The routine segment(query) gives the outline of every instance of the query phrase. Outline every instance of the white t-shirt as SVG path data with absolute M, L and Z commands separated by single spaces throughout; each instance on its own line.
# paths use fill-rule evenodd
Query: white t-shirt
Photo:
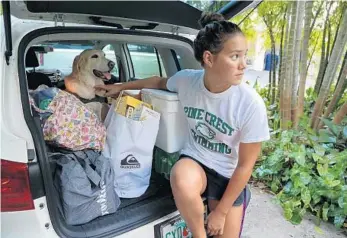
M 266 109 L 265 105 L 262 99 L 256 91 L 245 83 L 236 86 L 232 86 L 222 93 L 212 93 L 206 89 L 203 79 L 204 74 L 204 70 L 183 70 L 168 79 L 167 86 L 168 90 L 178 93 L 178 97 L 187 117 L 190 132 L 188 141 L 180 153 L 188 155 L 227 178 L 231 177 L 238 163 L 239 142 L 248 143 L 265 141 L 270 138 Z

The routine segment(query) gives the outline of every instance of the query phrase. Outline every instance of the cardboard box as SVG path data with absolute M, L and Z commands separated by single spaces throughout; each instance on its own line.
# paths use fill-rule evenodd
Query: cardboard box
M 151 105 L 137 99 L 133 97 L 129 96 L 124 96 L 120 98 L 119 97 L 119 101 L 117 101 L 115 111 L 119 114 L 132 119 L 135 109 L 136 109 L 142 105 L 151 109 L 152 107 Z
M 138 121 L 142 121 L 153 118 L 156 119 L 160 119 L 160 113 L 157 112 L 149 108 L 142 104 L 142 105 L 136 108 L 133 114 L 133 115 L 132 119 Z

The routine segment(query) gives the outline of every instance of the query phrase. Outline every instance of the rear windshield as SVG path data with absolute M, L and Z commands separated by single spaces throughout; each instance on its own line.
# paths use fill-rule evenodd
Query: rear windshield
M 37 57 L 39 62 L 39 67 L 36 68 L 39 70 L 44 70 L 59 69 L 64 72 L 65 71 L 67 72 L 72 71 L 72 66 L 74 58 L 86 49 L 91 49 L 94 47 L 91 45 L 69 44 L 62 44 L 58 43 L 54 44 L 44 44 L 40 46 L 48 46 L 53 50 L 46 53 L 37 53 Z

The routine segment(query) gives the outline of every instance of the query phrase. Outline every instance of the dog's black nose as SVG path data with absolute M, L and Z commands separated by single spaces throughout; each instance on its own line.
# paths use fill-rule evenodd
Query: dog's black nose
M 114 68 L 115 64 L 113 61 L 109 61 L 108 64 L 108 66 L 110 69 L 111 70 Z

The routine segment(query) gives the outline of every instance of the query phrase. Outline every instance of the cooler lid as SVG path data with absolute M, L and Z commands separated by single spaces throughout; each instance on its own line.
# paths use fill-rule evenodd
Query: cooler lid
M 168 101 L 178 101 L 178 94 L 174 92 L 164 91 L 166 90 L 154 89 L 142 89 L 142 93 L 145 94 L 158 98 Z

